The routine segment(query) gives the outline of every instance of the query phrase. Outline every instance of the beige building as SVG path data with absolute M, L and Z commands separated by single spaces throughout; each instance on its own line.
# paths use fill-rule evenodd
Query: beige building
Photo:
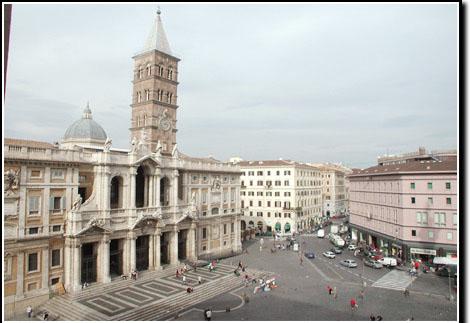
M 347 213 L 348 208 L 348 182 L 344 176 L 352 171 L 348 168 L 337 164 L 324 163 L 322 164 L 309 164 L 318 168 L 321 170 L 323 210 L 323 216 L 328 217 Z
M 241 251 L 240 210 L 240 167 L 231 163 L 223 163 L 212 158 L 192 158 L 179 152 L 176 141 L 176 122 L 178 71 L 178 60 L 171 51 L 158 13 L 143 51 L 134 56 L 134 68 L 130 149 L 115 149 L 102 127 L 94 120 L 89 105 L 84 109 L 83 116 L 68 128 L 60 144 L 5 138 L 4 147 L 5 184 L 4 199 L 4 303 L 5 317 L 10 318 L 15 313 L 24 313 L 26 306 L 35 306 L 48 299 L 51 292 L 73 292 L 79 290 L 84 282 L 104 284 L 135 269 L 139 271 L 160 270 L 165 265 L 232 254 Z
M 322 193 L 320 171 L 315 167 L 289 160 L 268 160 L 264 161 L 238 161 L 242 172 L 241 181 L 241 207 L 243 211 L 243 216 L 241 222 L 241 229 L 257 228 L 263 232 L 275 231 L 288 234 L 311 228 L 315 224 L 319 222 L 321 217 L 321 197 Z

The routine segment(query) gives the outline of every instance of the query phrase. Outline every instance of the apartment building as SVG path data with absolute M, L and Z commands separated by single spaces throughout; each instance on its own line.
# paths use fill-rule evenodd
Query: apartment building
M 455 157 L 442 160 L 426 158 L 422 160 L 416 159 L 414 155 L 412 159 L 403 159 L 398 163 L 377 165 L 363 170 L 356 170 L 348 176 L 351 184 L 350 193 L 350 222 L 352 229 L 352 240 L 364 241 L 381 249 L 385 255 L 396 256 L 404 260 L 419 258 L 427 260 L 436 256 L 453 256 L 457 255 L 458 229 L 458 207 L 459 203 L 457 173 L 457 161 Z
M 262 161 L 239 161 L 241 173 L 241 207 L 243 214 L 241 222 L 241 228 L 256 228 L 263 232 L 275 232 L 289 234 L 310 228 L 321 221 L 322 205 L 321 193 L 322 194 L 321 174 L 318 168 L 305 164 L 288 160 L 266 160 Z

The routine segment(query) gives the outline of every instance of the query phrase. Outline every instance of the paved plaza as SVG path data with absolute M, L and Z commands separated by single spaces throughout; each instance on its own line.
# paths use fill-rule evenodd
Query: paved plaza
M 334 259 L 327 259 L 320 254 L 324 251 L 329 250 L 332 246 L 329 240 L 303 236 L 300 239 L 306 250 L 314 250 L 316 258 L 312 260 L 304 259 L 302 266 L 297 252 L 287 250 L 271 253 L 270 248 L 273 242 L 265 238 L 264 249 L 260 253 L 258 240 L 249 241 L 244 246 L 248 248 L 248 253 L 222 261 L 229 264 L 237 264 L 240 259 L 250 267 L 276 273 L 276 282 L 279 287 L 271 291 L 253 294 L 254 286 L 243 287 L 219 297 L 205 301 L 184 312 L 177 320 L 203 320 L 203 309 L 210 308 L 214 310 L 213 320 L 368 320 L 371 314 L 380 315 L 386 320 L 406 320 L 412 317 L 416 320 L 457 320 L 457 304 L 448 300 L 449 291 L 448 280 L 430 273 L 421 275 L 412 280 L 407 273 L 393 269 L 375 269 L 367 267 L 363 268 L 359 258 L 355 258 L 352 252 L 345 250 Z M 357 259 L 358 268 L 349 269 L 339 265 L 341 259 Z M 327 286 L 336 287 L 338 292 L 337 300 L 327 293 Z M 351 311 L 349 302 L 352 297 L 356 298 L 359 306 L 356 312 Z M 359 297 L 364 280 L 366 284 L 364 299 Z M 404 297 L 403 290 L 406 286 L 410 291 L 410 297 Z M 243 301 L 243 293 L 249 296 L 248 304 Z M 227 306 L 231 308 L 230 312 L 226 311 Z M 457 295 L 452 291 L 453 297 Z
M 278 250 L 273 254 L 270 249 L 273 245 L 272 239 L 266 238 L 261 252 L 259 239 L 244 242 L 247 253 L 222 260 L 216 271 L 210 273 L 206 267 L 187 273 L 187 285 L 183 285 L 180 278 L 175 277 L 176 267 L 169 267 L 161 271 L 144 273 L 138 280 L 116 280 L 109 284 L 97 284 L 74 295 L 55 297 L 36 311 L 36 315 L 46 309 L 55 320 L 203 320 L 203 310 L 212 308 L 214 320 L 369 320 L 369 314 L 380 315 L 386 320 L 406 320 L 412 317 L 416 320 L 457 320 L 457 309 L 455 301 L 449 301 L 449 285 L 447 279 L 430 273 L 422 274 L 413 279 L 404 271 L 363 267 L 362 262 L 346 249 L 334 259 L 325 258 L 321 254 L 332 247 L 330 241 L 312 236 L 302 236 L 298 238 L 303 249 L 315 252 L 315 259 L 303 259 L 302 264 L 298 253 L 290 250 Z M 249 276 L 268 278 L 275 277 L 278 287 L 270 291 L 253 293 L 257 284 L 244 285 L 242 276 L 238 277 L 232 273 L 240 260 L 246 265 Z M 359 267 L 350 269 L 339 265 L 341 259 L 356 259 Z M 352 312 L 348 302 L 355 297 L 359 306 L 357 311 Z M 336 287 L 338 294 L 336 299 L 327 293 L 327 286 Z M 189 295 L 186 291 L 187 286 L 193 286 L 195 291 Z M 410 289 L 410 296 L 406 297 L 403 293 L 404 288 Z M 364 298 L 359 297 L 365 281 Z M 197 281 L 199 275 L 204 280 L 200 286 Z

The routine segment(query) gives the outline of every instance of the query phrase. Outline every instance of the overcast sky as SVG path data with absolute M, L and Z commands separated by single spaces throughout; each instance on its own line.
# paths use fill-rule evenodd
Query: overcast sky
M 223 160 L 235 155 L 247 160 L 284 158 L 307 162 L 341 162 L 345 165 L 364 168 L 376 164 L 377 155 L 415 151 L 420 145 L 430 149 L 457 148 L 458 4 L 169 4 L 161 3 L 162 19 L 171 48 L 181 59 L 179 70 L 177 140 L 180 151 L 193 156 L 211 156 Z M 103 126 L 115 147 L 128 148 L 130 139 L 132 56 L 143 47 L 156 13 L 156 4 L 70 5 L 33 5 L 13 4 L 4 129 L 5 137 L 53 141 L 60 140 L 68 126 L 80 117 L 88 99 L 95 120 Z

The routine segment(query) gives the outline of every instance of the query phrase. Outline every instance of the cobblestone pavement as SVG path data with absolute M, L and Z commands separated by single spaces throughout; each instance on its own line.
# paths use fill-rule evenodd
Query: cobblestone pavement
M 298 253 L 288 250 L 271 253 L 272 240 L 264 238 L 264 248 L 260 253 L 258 240 L 253 240 L 243 245 L 248 248 L 248 253 L 223 260 L 224 263 L 236 265 L 240 259 L 250 268 L 276 273 L 278 288 L 268 292 L 253 294 L 253 285 L 204 302 L 182 313 L 178 320 L 203 320 L 203 309 L 210 308 L 214 309 L 213 320 L 369 320 L 369 314 L 380 315 L 386 320 L 406 320 L 412 317 L 416 320 L 434 320 L 444 321 L 457 319 L 457 308 L 455 302 L 451 302 L 447 299 L 449 292 L 447 280 L 430 273 L 421 275 L 412 282 L 408 276 L 401 272 L 397 274 L 396 270 L 363 268 L 360 259 L 353 256 L 352 252 L 346 250 L 335 259 L 327 259 L 321 255 L 323 251 L 329 250 L 332 246 L 328 240 L 303 236 L 300 241 L 305 250 L 314 251 L 316 258 L 311 260 L 304 259 L 301 266 Z M 357 268 L 351 269 L 338 265 L 341 259 L 354 259 L 359 263 Z M 329 295 L 326 288 L 328 286 L 337 287 L 338 293 L 337 300 Z M 356 298 L 359 306 L 357 311 L 352 312 L 348 303 L 352 297 Z M 401 286 L 408 286 L 411 292 L 409 297 L 405 297 L 401 290 L 395 290 Z M 366 284 L 364 299 L 359 296 L 365 280 Z M 250 298 L 246 305 L 240 296 L 244 293 Z M 378 282 L 383 284 L 380 288 L 372 286 Z M 231 308 L 230 312 L 224 311 L 227 306 Z M 393 288 L 386 288 L 389 283 Z

